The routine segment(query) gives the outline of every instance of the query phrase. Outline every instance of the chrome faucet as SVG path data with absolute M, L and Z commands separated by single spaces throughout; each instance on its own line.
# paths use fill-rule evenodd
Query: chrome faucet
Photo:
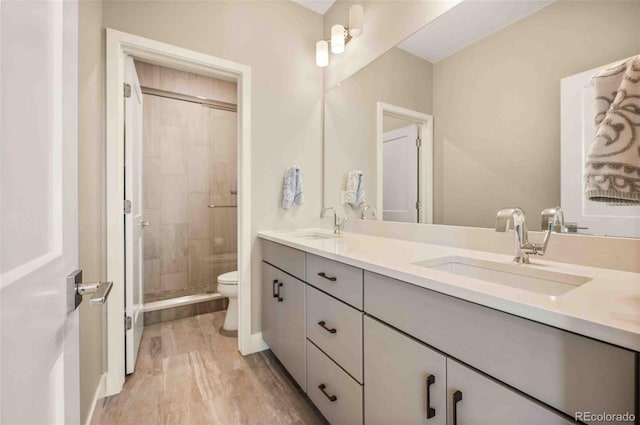
M 370 205 L 365 205 L 361 210 L 361 217 L 360 217 L 362 220 L 366 220 L 367 218 L 367 211 L 370 210 L 371 210 L 371 216 L 374 218 L 376 218 L 377 214 L 376 208 Z
M 513 261 L 519 264 L 530 264 L 529 256 L 530 254 L 543 256 L 545 254 L 551 232 L 547 229 L 545 233 L 543 241 L 541 244 L 529 242 L 525 215 L 523 209 L 517 208 L 507 208 L 499 210 L 497 216 L 495 230 L 499 232 L 507 232 L 510 222 L 513 222 L 515 255 Z M 544 210 L 542 215 L 546 214 Z
M 565 231 L 565 227 L 564 216 L 563 211 L 560 206 L 556 206 L 558 207 L 544 209 L 541 213 L 541 227 L 543 231 L 548 230 L 558 233 L 562 233 Z
M 331 210 L 333 211 L 334 219 L 334 234 L 341 234 L 344 227 L 345 222 L 347 219 L 347 217 L 340 218 L 337 214 L 337 213 L 334 207 L 326 207 L 321 210 L 320 218 L 324 218 L 326 215 L 325 213 Z

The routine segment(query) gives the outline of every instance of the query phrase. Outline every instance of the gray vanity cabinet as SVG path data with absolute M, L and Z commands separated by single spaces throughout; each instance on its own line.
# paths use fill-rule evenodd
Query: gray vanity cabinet
M 365 424 L 446 425 L 446 357 L 439 353 L 368 316 L 364 317 L 364 371 L 366 383 L 364 390 Z
M 448 425 L 567 425 L 575 423 L 540 404 L 465 366 L 452 359 L 447 358 L 447 391 Z
M 262 273 L 262 325 L 263 339 L 269 346 L 274 354 L 304 391 L 306 389 L 306 373 L 305 336 L 305 283 L 267 263 L 263 262 Z

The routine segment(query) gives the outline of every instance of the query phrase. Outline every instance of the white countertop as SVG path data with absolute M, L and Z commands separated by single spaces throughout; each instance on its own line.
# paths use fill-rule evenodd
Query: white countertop
M 545 261 L 542 257 L 531 256 L 532 264 L 518 266 L 588 277 L 592 280 L 562 295 L 552 296 L 454 274 L 418 265 L 413 263 L 449 256 L 458 256 L 512 265 L 512 256 L 352 233 L 344 233 L 341 238 L 327 239 L 301 239 L 300 235 L 315 232 L 328 234 L 327 230 L 313 229 L 300 229 L 288 231 L 265 231 L 257 233 L 259 237 L 313 254 L 348 264 L 432 290 L 552 326 L 640 352 L 640 274 Z

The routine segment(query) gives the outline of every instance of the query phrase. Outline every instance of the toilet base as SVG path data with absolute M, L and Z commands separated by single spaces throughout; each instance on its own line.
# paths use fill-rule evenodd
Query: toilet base
M 237 331 L 238 327 L 238 301 L 236 297 L 228 298 L 229 301 L 227 309 L 224 323 L 222 329 L 225 331 Z

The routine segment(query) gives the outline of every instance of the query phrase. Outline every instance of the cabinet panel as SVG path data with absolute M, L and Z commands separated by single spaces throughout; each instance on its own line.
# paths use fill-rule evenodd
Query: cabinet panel
M 494 377 L 569 415 L 582 411 L 615 413 L 636 412 L 635 385 L 638 374 L 636 367 L 636 354 L 630 351 L 462 300 L 373 273 L 365 272 L 365 312 Z
M 328 421 L 333 425 L 361 425 L 363 421 L 363 401 L 362 386 L 352 378 L 316 347 L 311 342 L 307 341 L 307 373 L 308 387 L 307 394 L 316 407 L 320 410 Z
M 362 384 L 362 313 L 355 309 L 329 296 L 310 286 L 307 286 L 306 292 L 307 306 L 307 337 L 357 380 Z
M 365 420 L 367 424 L 446 425 L 446 358 L 442 355 L 414 340 L 365 315 L 364 322 L 364 371 L 365 383 L 364 390 Z
M 363 273 L 362 269 L 310 254 L 307 254 L 306 281 L 310 284 L 335 297 L 361 310 L 362 309 L 363 285 Z
M 302 280 L 305 280 L 305 252 L 280 244 L 266 240 L 262 240 L 262 259 L 267 262 L 288 273 Z
M 303 390 L 306 390 L 306 384 L 305 325 L 305 283 L 284 273 L 281 273 L 279 279 L 281 284 L 279 295 L 281 300 L 280 305 L 279 329 L 280 335 L 280 353 L 279 357 L 282 363 Z
M 447 358 L 447 397 L 449 425 L 567 425 L 575 423 L 549 409 L 517 393 L 497 382 L 480 374 L 453 360 Z
M 279 272 L 276 268 L 264 262 L 262 264 L 262 292 L 261 296 L 262 316 L 262 338 L 276 356 L 279 356 L 279 349 L 278 310 L 279 310 L 277 298 L 275 295 L 277 291 Z

